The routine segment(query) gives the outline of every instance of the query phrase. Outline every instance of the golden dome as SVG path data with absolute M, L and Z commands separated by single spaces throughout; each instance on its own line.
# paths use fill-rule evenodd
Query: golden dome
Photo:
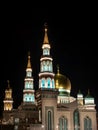
M 70 92 L 71 88 L 71 83 L 69 79 L 70 78 L 68 78 L 65 76 L 59 73 L 59 69 L 56 75 L 55 73 L 54 81 L 55 79 L 55 88 L 58 89 L 63 89 Z

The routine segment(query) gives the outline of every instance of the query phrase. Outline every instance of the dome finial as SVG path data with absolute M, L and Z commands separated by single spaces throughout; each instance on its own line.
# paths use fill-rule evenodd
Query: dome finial
M 57 63 L 57 74 L 59 74 L 59 65 Z
M 46 22 L 44 25 L 45 30 L 44 28 L 45 32 L 44 39 L 43 43 L 49 43 L 47 32 L 48 29 L 46 28 L 48 27 Z
M 28 61 L 27 68 L 31 68 L 30 56 L 30 50 L 28 53 Z
M 88 88 L 88 95 L 90 95 L 90 90 Z
M 80 88 L 78 92 L 80 95 L 81 92 Z

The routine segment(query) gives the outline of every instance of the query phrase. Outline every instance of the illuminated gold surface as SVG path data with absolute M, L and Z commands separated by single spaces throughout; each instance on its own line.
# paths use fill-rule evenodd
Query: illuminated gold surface
M 30 52 L 28 52 L 28 61 L 27 68 L 31 68 L 30 56 Z
M 65 76 L 61 74 L 60 74 L 59 70 L 59 66 L 57 66 L 57 73 L 54 78 L 55 82 L 55 87 L 58 89 L 63 88 L 61 89 L 71 90 L 71 83 L 69 79 Z
M 45 32 L 44 39 L 43 43 L 47 43 L 45 44 L 49 43 L 47 32 L 47 27 L 45 25 Z

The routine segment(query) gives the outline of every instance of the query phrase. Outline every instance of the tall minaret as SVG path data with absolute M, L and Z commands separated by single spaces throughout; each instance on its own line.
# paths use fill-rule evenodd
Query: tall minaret
M 9 79 L 8 82 L 8 86 L 6 90 L 5 91 L 5 98 L 3 102 L 4 102 L 4 111 L 11 111 L 13 108 L 13 102 L 12 93 L 12 89 L 10 88 Z
M 42 56 L 40 60 L 40 66 L 39 81 L 39 88 L 43 89 L 41 90 L 48 89 L 54 89 L 55 88 L 54 79 L 53 67 L 52 60 L 53 60 L 50 55 L 50 46 L 47 33 L 48 29 L 47 31 L 47 25 L 45 25 L 45 27 L 44 31 L 45 31 L 43 43 L 42 48 L 43 51 Z
M 50 130 L 54 130 L 56 129 L 56 125 L 54 125 L 54 122 L 56 122 L 56 118 L 54 117 L 56 117 L 57 105 L 57 96 L 58 92 L 56 88 L 55 90 L 55 85 L 54 78 L 55 74 L 53 72 L 53 64 L 52 62 L 53 60 L 50 54 L 50 46 L 47 33 L 48 30 L 46 24 L 45 27 L 44 31 L 45 31 L 43 43 L 42 48 L 42 55 L 40 59 L 40 65 L 39 82 L 39 88 L 37 92 L 36 91 L 36 96 L 39 112 L 39 121 L 42 122 L 43 130 L 49 129 Z
M 30 103 L 34 104 L 35 102 L 34 90 L 34 86 L 32 74 L 32 71 L 30 59 L 30 53 L 28 53 L 28 61 L 26 71 L 26 76 L 24 81 L 24 85 L 23 96 L 23 103 Z

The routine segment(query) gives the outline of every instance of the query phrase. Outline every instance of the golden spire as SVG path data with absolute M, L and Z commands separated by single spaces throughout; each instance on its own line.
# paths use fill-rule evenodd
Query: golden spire
M 47 30 L 47 24 L 46 23 L 44 24 L 45 28 L 44 30 L 45 30 L 44 40 L 43 43 L 49 43 L 47 32 L 48 28 Z
M 27 68 L 31 68 L 30 56 L 30 52 L 28 52 L 28 61 Z
M 59 65 L 57 65 L 57 74 L 59 74 Z

